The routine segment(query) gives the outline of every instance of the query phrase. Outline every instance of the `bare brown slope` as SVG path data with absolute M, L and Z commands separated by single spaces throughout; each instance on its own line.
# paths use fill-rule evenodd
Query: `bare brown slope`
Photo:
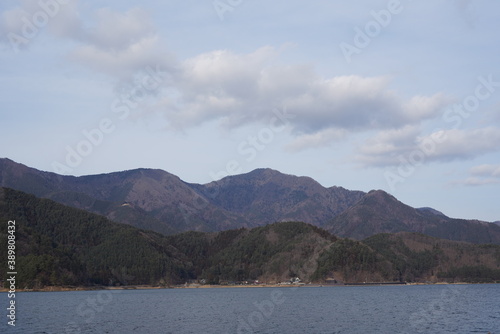
M 141 169 L 105 174 L 76 177 L 59 175 L 30 168 L 7 159 L 0 159 L 0 186 L 8 187 L 41 197 L 52 199 L 63 204 L 103 215 L 115 221 L 167 234 L 189 230 L 210 231 L 242 227 L 249 227 L 248 222 L 243 218 L 211 204 L 178 177 L 162 170 L 146 169 Z
M 212 203 L 229 211 L 242 215 L 248 220 L 260 225 L 278 221 L 301 221 L 322 227 L 330 220 L 357 202 L 366 193 L 359 191 L 352 191 L 339 187 L 326 188 L 311 178 L 289 175 L 270 169 L 258 169 L 246 174 L 226 177 L 221 180 L 204 185 L 194 185 L 197 189 L 209 199 Z
M 356 204 L 332 220 L 326 228 L 330 232 L 339 236 L 357 239 L 363 239 L 379 233 L 416 232 L 425 234 L 439 238 L 476 243 L 491 243 L 500 244 L 500 227 L 495 224 L 471 220 L 453 219 L 440 214 L 436 214 L 423 210 L 419 210 L 402 203 L 392 196 L 381 190 L 369 192 Z

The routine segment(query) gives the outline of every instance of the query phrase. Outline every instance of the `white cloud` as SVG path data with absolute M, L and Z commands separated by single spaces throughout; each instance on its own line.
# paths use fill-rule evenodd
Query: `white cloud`
M 59 6 L 57 13 L 51 20 L 48 26 L 48 31 L 55 36 L 60 38 L 75 39 L 81 38 L 83 31 L 83 21 L 80 15 L 79 8 L 79 0 L 69 1 L 65 4 Z
M 418 121 L 426 119 L 431 119 L 440 116 L 442 109 L 448 104 L 452 102 L 452 99 L 445 96 L 444 94 L 439 93 L 432 96 L 415 96 L 410 99 L 404 106 L 404 111 L 408 118 L 408 121 Z
M 429 154 L 431 160 L 447 161 L 458 160 L 471 159 L 488 153 L 500 151 L 500 129 L 493 127 L 488 127 L 472 130 L 465 130 L 453 129 L 444 131 L 442 135 L 444 139 L 442 143 L 436 145 L 435 151 Z M 421 141 L 431 140 L 431 136 L 421 137 Z
M 57 1 L 37 1 L 23 0 L 19 2 L 19 6 L 6 10 L 0 15 L 0 42 L 6 43 L 15 50 L 27 49 L 34 40 L 47 29 L 50 32 L 59 37 L 75 36 L 79 34 L 81 23 L 78 13 L 78 0 L 71 1 L 67 3 L 60 3 Z
M 332 136 L 324 134 L 342 131 L 360 131 L 395 128 L 434 117 L 449 101 L 441 94 L 430 96 L 418 96 L 405 100 L 388 88 L 390 81 L 388 77 L 341 76 L 330 78 L 321 78 L 310 66 L 304 65 L 279 66 L 274 63 L 280 52 L 272 47 L 264 47 L 248 54 L 236 54 L 226 50 L 215 51 L 203 54 L 184 61 L 180 80 L 176 85 L 177 93 L 174 100 L 170 95 L 168 101 L 163 103 L 165 117 L 173 124 L 184 127 L 195 126 L 207 121 L 218 120 L 226 126 L 233 127 L 250 122 L 265 122 L 272 109 L 279 106 L 286 106 L 289 112 L 296 116 L 291 123 L 293 133 L 297 136 L 311 135 L 301 139 L 312 143 L 324 144 L 326 138 L 331 137 L 334 141 L 337 135 Z
M 72 59 L 96 71 L 107 74 L 115 78 L 123 79 L 133 76 L 134 72 L 142 70 L 148 66 L 154 67 L 160 64 L 170 69 L 174 63 L 169 55 L 163 52 L 157 36 L 149 36 L 130 44 L 125 48 L 118 50 L 113 50 L 103 49 L 95 45 L 88 44 L 77 47 L 70 55 Z
M 379 132 L 373 137 L 367 140 L 358 148 L 358 152 L 354 159 L 357 162 L 367 166 L 384 166 L 395 165 L 399 163 L 398 156 L 403 155 L 417 148 L 416 142 L 421 130 L 419 126 L 415 125 L 408 125 L 397 129 L 391 129 Z
M 172 75 L 154 105 L 169 123 L 171 128 L 180 129 L 215 121 L 226 128 L 233 128 L 252 122 L 268 122 L 274 108 L 286 106 L 288 112 L 294 116 L 289 125 L 295 140 L 287 147 L 294 151 L 324 146 L 342 139 L 353 133 L 377 130 L 382 132 L 360 149 L 367 164 L 383 164 L 388 155 L 393 156 L 415 146 L 416 129 L 422 121 L 435 118 L 451 100 L 439 93 L 429 96 L 403 97 L 389 87 L 391 80 L 388 76 L 364 77 L 359 75 L 322 77 L 309 64 L 279 65 L 279 57 L 282 49 L 269 46 L 261 47 L 250 53 L 240 54 L 224 49 L 203 53 L 189 59 L 179 60 L 172 56 L 157 33 L 147 12 L 137 8 L 119 12 L 106 8 L 95 10 L 92 23 L 86 25 L 80 18 L 77 4 L 61 8 L 61 16 L 55 20 L 50 30 L 57 36 L 69 38 L 78 43 L 70 55 L 71 59 L 95 71 L 107 74 L 120 85 L 133 85 L 134 77 L 148 67 L 160 67 Z M 20 15 L 17 11 L 8 16 Z
M 152 67 L 161 66 L 164 70 L 173 71 L 177 65 L 174 57 L 168 52 L 159 36 L 155 31 L 148 13 L 141 9 L 131 9 L 123 13 L 114 11 L 108 8 L 102 8 L 95 11 L 93 24 L 88 27 L 82 25 L 79 29 L 75 29 L 75 34 L 70 37 L 81 43 L 70 53 L 70 58 L 96 71 L 107 74 L 122 81 L 131 80 L 137 72 L 143 71 L 148 66 Z
M 452 185 L 456 185 L 475 186 L 481 186 L 498 184 L 500 183 L 500 179 L 490 178 L 468 177 L 470 178 L 468 178 L 464 180 L 452 182 Z
M 155 30 L 152 24 L 148 13 L 141 9 L 137 8 L 131 9 L 126 12 L 122 13 L 114 11 L 108 8 L 101 8 L 96 11 L 95 16 L 96 24 L 86 31 L 85 38 L 91 44 L 103 50 L 112 50 L 116 51 L 129 49 L 133 45 L 140 43 L 145 39 L 150 39 L 155 34 Z
M 483 165 L 476 166 L 470 169 L 470 172 L 472 175 L 486 177 L 495 177 L 500 178 L 500 165 L 483 164 Z
M 120 80 L 132 77 L 134 72 L 141 71 L 147 66 L 155 67 L 159 65 L 171 69 L 175 67 L 175 61 L 156 32 L 148 13 L 144 9 L 134 8 L 124 12 L 115 11 L 108 8 L 102 8 L 95 10 L 91 15 L 93 20 L 85 21 L 81 18 L 79 10 L 79 0 L 61 4 L 57 2 L 20 1 L 21 5 L 5 11 L 1 14 L 0 29 L 2 41 L 9 43 L 7 34 L 13 32 L 25 39 L 24 30 L 31 31 L 26 25 L 34 24 L 37 32 L 29 36 L 28 40 L 33 39 L 45 29 L 58 38 L 67 39 L 77 43 L 74 49 L 70 54 L 70 59 L 77 61 L 93 70 L 109 75 Z M 48 17 L 47 23 L 38 29 L 33 17 Z
M 333 142 L 336 142 L 343 139 L 348 136 L 348 131 L 344 129 L 338 129 L 330 128 L 315 133 L 309 134 L 300 135 L 296 138 L 288 145 L 287 144 L 287 149 L 294 152 L 304 150 L 310 148 L 316 148 L 324 146 L 327 146 Z
M 489 185 L 500 184 L 500 165 L 484 164 L 470 168 L 469 172 L 470 176 L 463 180 L 453 182 L 454 185 L 477 186 Z
M 22 8 L 18 7 L 8 10 L 4 11 L 1 16 L 0 25 L 0 30 L 2 38 L 5 38 L 4 42 L 8 41 L 6 37 L 9 32 L 18 33 L 21 31 L 23 24 L 24 24 L 22 20 L 28 13 Z
M 461 130 L 457 129 L 445 130 L 441 130 L 425 135 L 420 135 L 420 129 L 416 126 L 406 126 L 399 129 L 379 132 L 376 136 L 368 140 L 358 149 L 358 153 L 354 160 L 366 166 L 388 166 L 401 164 L 402 158 L 408 160 L 409 157 L 416 154 L 422 157 L 422 162 L 431 162 L 435 161 L 446 162 L 457 160 L 469 160 L 485 154 L 500 151 L 500 129 L 492 127 L 470 130 Z

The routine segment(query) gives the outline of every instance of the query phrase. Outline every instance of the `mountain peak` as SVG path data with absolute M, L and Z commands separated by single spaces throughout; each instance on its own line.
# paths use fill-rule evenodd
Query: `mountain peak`
M 281 175 L 284 173 L 282 173 L 277 170 L 269 168 L 257 168 L 248 173 L 249 174 L 256 174 L 273 175 Z
M 245 174 L 228 176 L 220 180 L 203 185 L 194 185 L 200 193 L 205 195 L 215 205 L 244 216 L 249 220 L 260 225 L 278 221 L 292 220 L 302 221 L 320 226 L 358 201 L 364 194 L 363 192 L 351 191 L 341 188 L 326 188 L 310 177 L 298 176 L 287 174 L 268 168 L 259 168 Z
M 379 190 L 372 190 L 367 193 L 364 198 L 365 201 L 372 201 L 380 203 L 378 204 L 387 203 L 398 203 L 404 205 L 404 204 L 397 200 L 395 197 L 388 193 L 382 190 L 378 189 Z

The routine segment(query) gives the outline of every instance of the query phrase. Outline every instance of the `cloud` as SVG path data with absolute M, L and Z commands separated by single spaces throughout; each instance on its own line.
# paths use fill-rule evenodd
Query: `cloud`
M 69 1 L 66 3 L 55 1 L 37 1 L 21 0 L 19 6 L 6 10 L 0 15 L 0 42 L 7 44 L 15 50 L 23 50 L 29 48 L 31 42 L 46 30 L 58 37 L 64 37 L 77 35 L 80 29 L 82 23 L 78 13 L 78 1 Z
M 173 69 L 176 65 L 176 60 L 166 48 L 156 31 L 149 14 L 145 10 L 138 8 L 133 8 L 124 12 L 115 11 L 108 8 L 101 8 L 96 10 L 90 15 L 92 19 L 85 21 L 81 18 L 79 10 L 79 1 L 74 0 L 67 3 L 36 1 L 20 1 L 20 6 L 12 8 L 1 13 L 0 30 L 2 42 L 9 43 L 8 34 L 12 32 L 17 34 L 24 39 L 20 46 L 26 45 L 44 30 L 59 38 L 72 41 L 77 44 L 70 53 L 69 58 L 95 71 L 107 74 L 118 80 L 131 80 L 134 73 L 143 70 L 148 66 L 155 67 L 160 65 L 165 69 Z M 37 30 L 26 38 L 25 31 L 32 32 L 26 25 L 33 25 Z M 48 18 L 42 26 L 38 28 L 36 18 Z
M 60 38 L 73 39 L 77 39 L 81 37 L 83 33 L 83 21 L 80 15 L 79 8 L 79 1 L 77 0 L 75 1 L 69 1 L 65 4 L 60 6 L 58 11 L 56 15 L 52 18 L 48 26 L 48 31 L 53 35 Z
M 334 142 L 337 142 L 347 137 L 348 131 L 344 129 L 337 129 L 331 128 L 314 133 L 301 135 L 294 139 L 287 147 L 288 150 L 294 152 L 301 151 L 310 148 L 315 148 L 320 147 L 327 146 Z
M 397 129 L 391 129 L 379 132 L 373 137 L 368 139 L 358 148 L 358 152 L 354 158 L 355 161 L 365 166 L 388 166 L 400 164 L 399 156 L 403 156 L 409 152 L 417 148 L 416 142 L 421 130 L 418 125 L 407 125 Z
M 131 45 L 135 45 L 145 39 L 149 39 L 155 34 L 155 30 L 152 24 L 148 13 L 140 8 L 134 8 L 122 13 L 114 11 L 108 8 L 100 8 L 95 13 L 95 24 L 87 30 L 83 38 L 96 47 L 105 50 L 117 51 L 129 49 Z
M 500 178 L 500 165 L 483 164 L 483 165 L 476 166 L 470 169 L 470 174 L 477 176 L 486 177 L 493 177 Z
M 163 69 L 173 71 L 176 66 L 176 61 L 172 54 L 166 50 L 162 41 L 155 30 L 148 13 L 141 9 L 135 8 L 122 13 L 114 11 L 108 8 L 97 9 L 94 15 L 94 21 L 92 25 L 75 29 L 72 38 L 81 43 L 70 53 L 70 58 L 98 72 L 104 73 L 120 80 L 132 80 L 135 73 L 142 71 L 148 66 L 153 67 L 161 65 Z
M 443 142 L 436 145 L 435 151 L 429 154 L 431 160 L 447 161 L 472 159 L 485 154 L 500 151 L 500 129 L 493 127 L 487 127 L 473 130 L 463 130 L 455 129 L 447 130 L 442 133 Z M 421 142 L 431 140 L 431 136 L 427 136 L 420 139 Z
M 400 164 L 403 159 L 408 160 L 412 156 L 420 156 L 419 161 L 423 163 L 436 161 L 441 162 L 448 162 L 458 160 L 470 160 L 485 154 L 500 151 L 500 129 L 494 127 L 490 127 L 470 130 L 464 130 L 456 129 L 436 131 L 426 135 L 421 135 L 421 132 L 417 126 L 406 126 L 399 129 L 379 132 L 376 136 L 367 140 L 359 147 L 355 160 L 365 166 L 394 166 Z
M 381 134 L 364 149 L 376 164 L 376 154 L 371 151 L 385 147 L 386 154 L 403 151 L 402 142 L 391 144 L 391 136 L 400 136 L 424 121 L 438 116 L 443 108 L 450 103 L 450 99 L 440 93 L 429 96 L 404 97 L 390 88 L 391 78 L 386 76 L 366 77 L 358 75 L 321 77 L 310 64 L 282 65 L 278 60 L 285 47 L 264 46 L 248 53 L 237 53 L 227 50 L 215 50 L 181 60 L 171 54 L 157 32 L 148 13 L 137 7 L 121 13 L 107 8 L 96 9 L 89 24 L 81 20 L 77 4 L 61 8 L 60 17 L 55 19 L 49 30 L 55 35 L 78 43 L 70 53 L 69 58 L 94 71 L 108 75 L 115 81 L 117 92 L 124 86 L 133 86 L 137 75 L 143 72 L 146 67 L 160 68 L 171 75 L 160 91 L 154 91 L 156 101 L 153 105 L 166 120 L 172 129 L 182 129 L 198 126 L 207 122 L 217 122 L 223 127 L 231 129 L 250 123 L 262 123 L 267 124 L 274 108 L 286 107 L 289 114 L 294 116 L 289 122 L 289 127 L 295 139 L 287 148 L 293 151 L 325 146 L 345 138 L 352 134 L 378 130 Z M 6 14 L 10 17 L 20 16 L 19 12 L 15 11 Z
M 157 36 L 148 36 L 132 43 L 118 50 L 100 48 L 98 45 L 88 44 L 77 47 L 70 55 L 71 59 L 78 62 L 95 71 L 107 74 L 114 78 L 131 78 L 135 72 L 143 70 L 148 66 L 154 67 L 160 64 L 167 68 L 171 68 L 175 67 L 175 62 L 168 53 L 163 52 Z
M 7 43 L 9 42 L 7 34 L 11 33 L 20 33 L 24 23 L 22 20 L 24 16 L 26 16 L 27 13 L 23 8 L 17 7 L 12 9 L 4 11 L 1 15 L 0 26 L 0 36 L 2 42 Z
M 469 177 L 463 180 L 456 181 L 452 182 L 452 185 L 478 186 L 479 186 L 500 184 L 500 165 L 484 164 L 482 165 L 475 166 L 469 169 Z
M 337 136 L 326 136 L 325 133 L 338 133 L 348 130 L 353 132 L 380 129 L 396 128 L 435 117 L 449 101 L 444 95 L 438 94 L 431 96 L 416 96 L 406 100 L 388 88 L 390 81 L 389 77 L 340 76 L 329 78 L 321 78 L 310 65 L 301 64 L 284 66 L 275 64 L 280 52 L 277 48 L 267 46 L 247 54 L 236 54 L 227 50 L 211 51 L 183 61 L 182 73 L 176 86 L 177 92 L 174 99 L 170 96 L 163 103 L 163 114 L 174 126 L 185 127 L 196 126 L 208 121 L 218 121 L 226 127 L 236 127 L 251 122 L 265 122 L 272 109 L 281 106 L 286 106 L 288 111 L 295 116 L 291 124 L 293 134 L 312 143 L 324 144 L 325 138 L 330 137 L 334 140 Z
M 475 186 L 495 185 L 500 183 L 500 179 L 490 178 L 486 178 L 470 177 L 466 179 L 465 180 L 455 181 L 450 184 L 454 185 Z
M 128 94 L 149 74 L 147 69 L 160 70 L 163 78 L 163 82 L 166 86 L 178 70 L 180 64 L 166 48 L 155 28 L 149 15 L 144 9 L 136 8 L 121 12 L 106 8 L 101 8 L 86 14 L 84 20 L 80 12 L 80 3 L 76 0 L 65 3 L 56 1 L 34 1 L 22 0 L 20 4 L 1 13 L 0 30 L 2 41 L 15 49 L 27 49 L 34 40 L 43 33 L 48 33 L 63 41 L 72 48 L 67 55 L 68 59 L 78 63 L 93 71 L 105 74 L 110 78 L 115 89 L 115 93 L 120 96 Z M 20 36 L 15 46 L 9 39 L 9 33 L 15 33 Z M 160 90 L 146 90 L 147 95 L 157 95 Z M 25 26 L 33 26 L 33 29 Z

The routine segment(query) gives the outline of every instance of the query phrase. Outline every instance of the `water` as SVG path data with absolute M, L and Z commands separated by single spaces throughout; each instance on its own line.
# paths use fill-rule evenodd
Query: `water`
M 500 285 L 484 285 L 375 286 L 274 288 L 209 288 L 187 289 L 56 292 L 34 292 L 16 293 L 16 327 L 7 326 L 6 307 L 8 299 L 6 293 L 0 293 L 2 312 L 0 333 L 146 333 L 150 334 L 163 333 L 218 333 L 326 333 L 483 333 L 500 334 Z

